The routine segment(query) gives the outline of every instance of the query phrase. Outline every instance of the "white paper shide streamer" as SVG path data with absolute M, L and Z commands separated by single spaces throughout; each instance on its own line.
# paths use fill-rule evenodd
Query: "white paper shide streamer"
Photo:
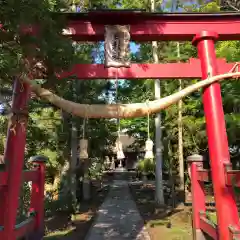
M 88 159 L 88 140 L 86 139 L 80 139 L 80 156 L 79 154 L 80 159 Z
M 84 138 L 80 139 L 80 149 L 79 158 L 82 159 L 88 159 L 88 139 L 85 139 L 85 123 L 86 121 L 84 117 L 83 126 L 83 137 Z
M 147 141 L 145 143 L 145 159 L 153 159 L 154 157 L 153 150 L 153 146 L 154 144 L 152 140 L 151 139 L 147 139 Z
M 148 120 L 147 118 L 148 122 L 148 138 L 145 143 L 145 159 L 153 159 L 154 157 L 153 151 L 153 147 L 154 143 L 153 142 L 150 138 L 150 122 L 149 111 L 148 113 Z M 148 107 L 148 100 L 146 103 Z
M 119 137 L 118 138 L 116 141 L 116 146 L 115 144 L 116 149 L 117 159 L 120 160 L 124 159 L 125 157 L 124 153 L 123 152 L 123 148 L 122 143 Z

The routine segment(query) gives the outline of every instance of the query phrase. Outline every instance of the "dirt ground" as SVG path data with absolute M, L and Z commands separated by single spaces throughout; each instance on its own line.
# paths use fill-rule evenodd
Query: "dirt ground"
M 92 200 L 85 202 L 80 203 L 80 211 L 76 214 L 75 219 L 71 222 L 68 215 L 63 213 L 59 213 L 52 217 L 53 218 L 46 219 L 45 223 L 46 233 L 45 240 L 84 240 L 85 237 L 93 222 L 96 215 L 98 209 L 103 202 L 109 190 L 109 186 L 107 186 L 98 191 L 93 186 L 92 193 Z
M 144 220 L 147 229 L 149 233 L 152 240 L 166 239 L 167 240 L 192 240 L 191 217 L 191 211 L 189 207 L 179 207 L 173 210 L 167 208 L 160 208 L 156 206 L 154 199 L 154 186 L 150 184 L 143 184 L 139 185 L 130 185 L 131 192 L 139 210 Z
M 154 196 L 155 188 L 153 184 L 129 184 L 130 191 L 143 218 L 148 231 L 152 240 L 166 239 L 167 240 L 192 240 L 191 213 L 191 207 L 183 206 L 172 209 L 168 207 L 161 208 L 156 206 Z M 110 187 L 106 187 L 99 191 L 93 190 L 92 200 L 87 202 L 82 202 L 80 210 L 72 224 L 70 224 L 69 217 L 65 214 L 59 214 L 51 218 L 46 220 L 46 233 L 45 240 L 55 240 L 59 239 L 64 240 L 84 240 L 95 218 L 98 209 L 106 197 Z M 207 210 L 212 214 L 213 212 L 213 221 L 215 217 L 214 210 L 211 206 Z M 208 200 L 211 202 L 212 198 Z

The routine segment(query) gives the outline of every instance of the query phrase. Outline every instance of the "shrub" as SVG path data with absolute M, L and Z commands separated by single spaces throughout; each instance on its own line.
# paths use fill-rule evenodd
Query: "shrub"
M 155 178 L 155 160 L 153 159 L 144 159 L 140 160 L 137 164 L 137 169 L 138 173 L 146 175 L 148 178 L 151 177 Z

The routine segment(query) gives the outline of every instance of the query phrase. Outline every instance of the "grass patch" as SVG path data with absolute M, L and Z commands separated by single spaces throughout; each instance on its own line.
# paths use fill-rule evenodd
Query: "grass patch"
M 155 187 L 150 184 L 139 184 L 137 185 L 130 185 L 130 189 L 133 197 L 136 203 L 140 213 L 144 220 L 147 229 L 152 240 L 159 240 L 159 236 L 161 236 L 161 239 L 172 240 L 192 240 L 191 215 L 190 208 L 178 208 L 169 210 L 169 208 L 164 208 L 158 207 L 155 203 L 155 195 L 154 197 Z
M 215 224 L 217 224 L 217 219 L 216 212 L 208 212 L 206 213 L 208 218 L 209 218 L 209 220 Z
M 56 240 L 65 236 L 71 233 L 74 229 L 75 228 L 70 228 L 68 229 L 64 229 L 66 230 L 52 232 L 48 234 L 48 235 L 43 238 L 45 240 Z

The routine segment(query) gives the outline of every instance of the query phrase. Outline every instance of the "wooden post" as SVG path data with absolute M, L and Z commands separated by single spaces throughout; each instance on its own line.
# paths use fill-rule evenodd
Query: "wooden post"
M 193 235 L 193 239 L 196 240 L 204 240 L 206 239 L 200 227 L 200 212 L 206 212 L 205 203 L 205 199 L 204 186 L 203 182 L 198 181 L 198 167 L 203 167 L 203 156 L 199 155 L 195 154 L 197 155 L 192 155 L 187 158 L 187 161 L 189 165 L 190 171 L 191 186 L 192 202 L 192 219 Z
M 38 174 L 38 178 L 37 181 L 32 183 L 31 197 L 30 210 L 30 214 L 36 214 L 36 222 L 35 226 L 34 231 L 31 235 L 30 233 L 30 239 L 36 240 L 40 240 L 43 238 L 44 234 L 44 196 L 45 176 L 45 164 L 48 160 L 48 158 L 44 156 L 34 156 L 30 158 L 29 162 L 33 163 L 36 170 L 36 174 Z

